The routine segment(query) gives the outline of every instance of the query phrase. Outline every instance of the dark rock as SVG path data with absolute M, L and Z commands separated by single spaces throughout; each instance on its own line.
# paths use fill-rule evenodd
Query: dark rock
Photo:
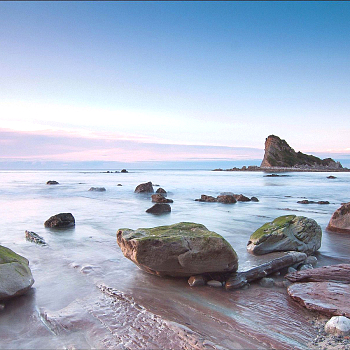
M 264 175 L 264 177 L 280 177 L 280 175 L 276 174 L 267 174 L 269 175 Z
M 201 195 L 201 198 L 199 199 L 195 199 L 195 201 L 206 202 L 217 202 L 217 199 L 215 197 L 206 195 Z
M 107 190 L 103 187 L 92 187 L 88 190 L 90 191 L 103 192 Z
M 331 218 L 327 227 L 327 230 L 335 232 L 344 233 L 350 233 L 350 202 L 344 204 L 334 212 Z
M 320 313 L 333 316 L 343 316 L 350 317 L 350 306 L 349 302 L 350 298 L 350 284 L 345 284 L 333 282 L 308 282 L 306 283 L 295 283 L 289 286 L 287 290 L 292 299 L 308 309 L 320 312 Z M 308 271 L 306 270 L 302 272 Z
M 238 267 L 238 257 L 231 245 L 220 235 L 207 229 L 204 225 L 194 223 L 183 222 L 168 226 L 163 226 L 152 228 L 144 228 L 136 230 L 124 229 L 118 230 L 117 237 L 117 241 L 124 255 L 135 263 L 143 270 L 149 273 L 161 276 L 188 277 L 195 275 L 214 272 L 225 272 L 236 271 Z
M 165 197 L 167 193 L 167 191 L 166 191 L 162 188 L 161 187 L 157 189 L 156 193 L 159 193 L 164 195 Z
M 255 202 L 259 202 L 259 199 L 258 198 L 253 196 L 252 198 L 251 196 L 251 201 Z
M 121 173 L 127 173 L 129 172 L 125 169 L 123 169 L 122 168 Z
M 53 180 L 49 180 L 49 182 L 48 180 L 46 184 L 49 185 L 55 185 L 60 184 L 58 182 Z
M 336 179 L 337 177 L 331 175 L 331 176 L 326 177 L 329 179 Z
M 222 282 L 221 282 L 217 280 L 209 280 L 207 283 L 208 286 L 216 288 L 222 288 L 223 286 Z
M 45 227 L 54 228 L 66 228 L 75 226 L 75 220 L 72 214 L 70 213 L 61 213 L 50 217 L 44 224 Z
M 165 198 L 162 194 L 158 193 L 151 195 L 152 199 L 152 202 L 159 203 L 173 203 L 173 200 Z
M 319 249 L 321 245 L 322 231 L 320 227 L 315 220 L 301 216 L 289 215 L 278 217 L 273 221 L 265 224 L 252 234 L 248 243 L 247 248 L 249 252 L 259 255 L 269 253 L 276 251 L 298 251 L 310 254 Z
M 233 195 L 234 197 L 237 201 L 246 202 L 251 201 L 251 199 L 247 197 L 242 194 L 235 194 Z
M 26 240 L 41 245 L 46 245 L 46 243 L 44 239 L 40 236 L 34 232 L 26 230 L 25 233 Z
M 117 184 L 117 186 L 122 186 L 122 184 Z
M 157 203 L 150 208 L 146 210 L 147 213 L 158 214 L 168 213 L 171 212 L 171 208 L 169 204 L 161 203 Z
M 326 204 L 330 204 L 329 201 L 320 201 L 316 202 L 314 201 L 310 201 L 305 199 L 305 200 L 298 201 L 297 203 L 302 204 L 319 204 L 323 205 Z
M 206 283 L 206 278 L 202 275 L 194 275 L 196 276 L 191 276 L 188 280 L 188 282 L 191 287 L 204 286 Z
M 232 195 L 219 195 L 217 198 L 217 202 L 223 203 L 226 204 L 230 204 L 235 203 L 237 202 L 235 197 Z
M 152 182 L 146 182 L 148 183 L 144 183 L 140 184 L 136 187 L 134 192 L 137 193 L 154 193 L 154 191 L 153 187 Z
M 326 205 L 331 203 L 328 201 L 318 201 L 317 204 Z
M 321 159 L 317 157 L 312 155 L 308 155 L 301 152 L 295 152 L 295 150 L 289 146 L 287 142 L 274 135 L 269 135 L 265 142 L 265 152 L 263 160 L 261 164 L 261 168 L 281 167 L 286 168 L 292 168 L 290 167 L 305 169 L 342 169 L 342 165 L 338 162 L 335 162 L 333 159 L 329 158 L 321 160 Z
M 14 297 L 26 293 L 30 289 L 34 282 L 34 280 L 30 269 L 28 260 L 22 256 L 17 254 L 8 248 L 0 246 L 0 300 Z

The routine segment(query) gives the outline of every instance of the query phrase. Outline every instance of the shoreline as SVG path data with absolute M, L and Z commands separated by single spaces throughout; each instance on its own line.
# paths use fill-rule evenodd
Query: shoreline
M 250 166 L 246 167 L 244 166 L 241 168 L 222 169 L 220 168 L 211 170 L 214 171 L 224 171 L 231 172 L 229 171 L 235 172 L 233 171 L 254 172 L 266 172 L 270 173 L 279 172 L 328 172 L 326 173 L 333 172 L 350 172 L 350 169 L 346 168 L 338 169 L 319 169 L 315 168 L 310 169 L 306 168 L 307 169 L 298 168 L 276 167 L 264 167 Z

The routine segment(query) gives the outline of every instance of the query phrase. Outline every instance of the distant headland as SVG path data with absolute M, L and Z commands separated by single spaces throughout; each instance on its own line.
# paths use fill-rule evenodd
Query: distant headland
M 286 141 L 274 135 L 269 135 L 265 141 L 265 152 L 264 157 L 260 166 L 244 166 L 241 168 L 224 169 L 226 171 L 264 171 L 283 172 L 287 171 L 310 172 L 345 172 L 350 171 L 349 169 L 343 167 L 340 162 L 337 162 L 330 158 L 322 159 L 312 155 L 308 155 L 301 152 L 297 152 L 291 147 L 290 147 Z M 223 169 L 214 169 L 214 171 L 223 171 Z

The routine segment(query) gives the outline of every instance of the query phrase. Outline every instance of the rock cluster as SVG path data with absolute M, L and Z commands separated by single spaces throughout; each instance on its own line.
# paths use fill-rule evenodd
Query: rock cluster
M 221 203 L 228 204 L 236 203 L 237 201 L 244 202 L 252 201 L 257 202 L 259 201 L 258 198 L 254 197 L 249 198 L 246 196 L 242 194 L 224 193 L 222 193 L 222 194 L 216 197 L 216 198 L 212 196 L 203 194 L 199 199 L 195 199 L 195 201 L 204 202 L 217 202 Z
M 136 230 L 126 229 L 119 229 L 117 235 L 117 241 L 124 255 L 132 261 L 143 270 L 149 273 L 161 276 L 188 277 L 192 275 L 213 272 L 232 272 L 237 270 L 238 266 L 238 258 L 236 253 L 229 243 L 220 235 L 207 229 L 204 225 L 186 222 L 182 222 L 177 224 L 152 228 L 141 228 Z
M 315 220 L 301 216 L 288 215 L 279 217 L 273 221 L 265 224 L 253 233 L 251 236 L 247 246 L 248 251 L 258 255 L 265 254 L 277 251 L 294 251 L 305 252 L 306 254 L 310 254 L 321 248 L 322 230 Z

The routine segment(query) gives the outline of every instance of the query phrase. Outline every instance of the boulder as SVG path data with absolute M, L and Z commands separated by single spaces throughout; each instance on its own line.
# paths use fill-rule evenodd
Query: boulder
M 173 200 L 165 198 L 162 194 L 158 193 L 151 195 L 152 201 L 152 202 L 157 203 L 173 203 Z
M 322 231 L 320 227 L 315 220 L 302 216 L 288 215 L 279 217 L 273 221 L 265 224 L 253 233 L 251 236 L 247 246 L 248 251 L 258 255 L 265 254 L 277 251 L 293 251 L 304 252 L 309 255 L 319 249 L 321 245 Z
M 45 221 L 44 225 L 45 227 L 54 228 L 66 228 L 75 226 L 75 219 L 71 213 L 61 213 L 50 217 L 49 219 Z
M 253 196 L 252 198 L 251 196 L 251 201 L 255 202 L 259 202 L 259 199 L 257 197 Z
M 5 247 L 0 246 L 0 299 L 4 299 L 14 297 L 23 294 L 29 290 L 33 284 L 34 280 L 31 271 L 29 267 L 29 263 L 27 259 L 17 254 L 11 250 Z
M 350 233 L 350 202 L 342 204 L 342 206 L 335 211 L 332 216 L 327 227 L 327 230 L 340 233 Z
M 53 180 L 50 180 L 45 183 L 48 185 L 55 185 L 60 184 L 58 182 Z
M 90 191 L 103 192 L 107 190 L 103 187 L 92 187 L 88 190 Z
M 122 168 L 121 173 L 127 173 L 129 172 L 125 169 L 123 169 Z
M 217 199 L 215 197 L 206 195 L 201 195 L 201 198 L 199 199 L 195 199 L 195 201 L 206 202 L 217 202 Z
M 344 316 L 334 316 L 326 323 L 325 328 L 325 332 L 331 334 L 338 336 L 346 336 L 350 335 L 350 319 Z
M 149 273 L 161 276 L 186 277 L 199 274 L 214 272 L 233 272 L 237 270 L 238 266 L 238 258 L 236 253 L 229 243 L 220 235 L 207 229 L 204 225 L 187 222 L 182 222 L 168 226 L 163 226 L 152 228 L 141 228 L 136 230 L 126 229 L 119 229 L 117 235 L 117 241 L 124 255 L 132 261 L 140 268 Z
M 46 245 L 46 243 L 44 239 L 40 236 L 34 232 L 26 230 L 25 233 L 26 240 L 41 245 Z
M 171 212 L 171 208 L 169 204 L 163 203 L 157 203 L 150 208 L 146 210 L 147 213 L 158 214 L 168 213 Z
M 237 201 L 246 202 L 251 201 L 251 199 L 247 197 L 242 194 L 235 194 L 233 195 Z
M 137 193 L 154 193 L 154 191 L 153 187 L 152 182 L 146 182 L 148 183 L 144 183 L 140 184 L 136 187 L 134 192 Z

